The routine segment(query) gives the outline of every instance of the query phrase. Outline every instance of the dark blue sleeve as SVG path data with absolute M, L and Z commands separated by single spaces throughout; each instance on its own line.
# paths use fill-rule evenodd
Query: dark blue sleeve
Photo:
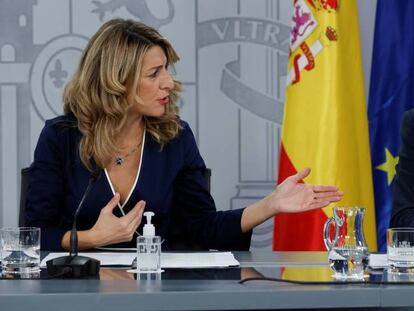
M 63 165 L 64 161 L 63 142 L 63 137 L 60 137 L 53 122 L 47 121 L 40 135 L 34 154 L 34 161 L 30 169 L 25 212 L 27 226 L 41 227 L 41 250 L 61 251 L 61 241 L 63 236 L 67 229 L 63 228 L 60 223 L 61 217 L 58 207 L 65 203 L 63 199 L 64 186 Z
M 401 127 L 401 135 L 402 143 L 399 154 L 399 162 L 396 168 L 396 175 L 393 187 L 393 207 L 390 225 L 392 227 L 414 227 L 414 110 L 410 110 L 404 114 L 404 115 Z
M 186 233 L 204 248 L 208 249 L 227 250 L 248 250 L 250 246 L 251 235 L 251 231 L 243 233 L 241 229 L 241 217 L 244 209 L 221 211 L 216 211 L 215 203 L 208 190 L 203 173 L 205 166 L 204 162 L 200 154 L 193 133 L 186 123 L 182 132 L 184 164 L 175 181 L 174 190 L 174 207 L 181 209 L 181 213 L 185 227 Z

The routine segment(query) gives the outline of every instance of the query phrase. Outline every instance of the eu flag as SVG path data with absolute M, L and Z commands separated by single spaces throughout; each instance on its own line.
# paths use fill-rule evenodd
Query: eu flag
M 389 225 L 392 206 L 392 187 L 395 174 L 395 166 L 398 161 L 398 153 L 400 144 L 399 131 L 403 112 L 414 107 L 414 1 L 386 0 L 379 0 L 377 4 L 376 19 L 372 63 L 368 111 L 373 175 L 375 199 L 378 249 L 382 251 L 386 249 L 386 231 Z

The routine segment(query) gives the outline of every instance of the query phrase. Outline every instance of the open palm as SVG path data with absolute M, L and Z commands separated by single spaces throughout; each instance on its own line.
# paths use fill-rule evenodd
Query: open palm
M 324 207 L 333 202 L 340 201 L 343 195 L 336 186 L 320 186 L 305 184 L 301 183 L 301 180 L 310 174 L 310 169 L 308 168 L 300 172 L 287 178 L 284 182 L 279 185 L 275 191 L 271 195 L 271 204 L 273 203 L 272 207 L 276 212 L 287 213 L 301 212 Z

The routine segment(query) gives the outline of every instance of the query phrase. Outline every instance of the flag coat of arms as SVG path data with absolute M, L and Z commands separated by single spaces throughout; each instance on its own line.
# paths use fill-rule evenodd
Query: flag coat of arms
M 290 43 L 291 51 L 288 64 L 286 98 L 283 127 L 278 182 L 306 167 L 311 167 L 312 173 L 304 182 L 314 184 L 337 185 L 345 194 L 341 202 L 335 203 L 335 206 L 357 206 L 365 208 L 364 231 L 369 250 L 376 250 L 376 239 L 373 191 L 366 105 L 361 60 L 357 5 L 356 0 L 298 0 L 294 2 Z M 275 217 L 273 246 L 273 250 L 325 250 L 323 239 L 323 226 L 328 217 L 332 217 L 332 205 L 322 209 L 296 214 L 280 214 Z

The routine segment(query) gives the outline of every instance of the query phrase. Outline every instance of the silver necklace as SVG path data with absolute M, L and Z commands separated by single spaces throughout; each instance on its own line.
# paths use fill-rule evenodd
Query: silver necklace
M 137 151 L 140 146 L 142 142 L 141 142 L 131 150 L 124 156 L 116 156 L 115 159 L 114 163 L 119 166 L 123 165 L 126 159 L 136 151 Z

